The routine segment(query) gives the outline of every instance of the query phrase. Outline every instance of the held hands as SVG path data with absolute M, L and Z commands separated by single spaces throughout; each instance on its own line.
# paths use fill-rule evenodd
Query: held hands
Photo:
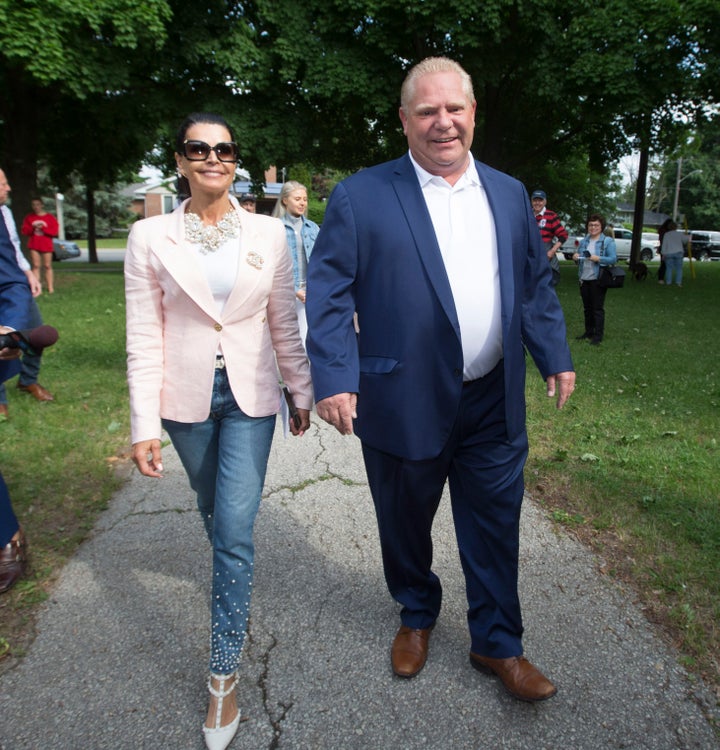
M 141 474 L 151 477 L 162 478 L 163 467 L 161 457 L 161 443 L 159 439 L 152 439 L 132 444 L 132 458 Z
M 323 399 L 316 404 L 317 413 L 324 420 L 333 426 L 343 435 L 348 435 L 353 434 L 353 427 L 352 420 L 357 417 L 356 410 L 357 398 L 357 394 L 353 393 L 342 393 Z
M 557 390 L 557 408 L 562 409 L 564 405 L 570 397 L 575 388 L 576 373 L 571 371 L 554 374 L 547 377 L 547 397 L 552 398 L 556 395 Z

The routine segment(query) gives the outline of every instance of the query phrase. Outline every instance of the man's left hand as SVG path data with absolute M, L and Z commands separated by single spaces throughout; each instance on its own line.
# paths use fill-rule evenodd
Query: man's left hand
M 569 371 L 547 376 L 547 395 L 550 399 L 555 396 L 557 390 L 557 408 L 562 409 L 564 405 L 570 397 L 575 388 L 576 375 L 574 371 Z

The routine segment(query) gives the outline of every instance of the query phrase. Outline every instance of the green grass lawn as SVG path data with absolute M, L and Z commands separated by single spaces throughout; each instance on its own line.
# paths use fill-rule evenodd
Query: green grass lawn
M 718 684 L 717 664 L 720 657 L 720 455 L 717 430 L 720 419 L 720 361 L 715 346 L 720 324 L 720 263 L 695 264 L 696 278 L 692 279 L 687 267 L 683 289 L 661 287 L 653 278 L 637 283 L 628 277 L 625 288 L 607 292 L 605 341 L 598 348 L 574 339 L 584 328 L 575 265 L 563 262 L 559 296 L 566 314 L 579 385 L 567 407 L 558 413 L 544 395 L 544 386 L 532 364 L 528 370 L 528 420 L 531 449 L 526 475 L 528 490 L 553 518 L 600 552 L 606 572 L 634 585 L 650 619 L 664 626 L 688 666 Z M 125 370 L 123 278 L 120 263 L 55 265 L 57 294 L 39 298 L 45 322 L 58 328 L 61 340 L 44 354 L 40 381 L 56 395 L 55 403 L 39 404 L 9 383 L 10 419 L 0 425 L 3 454 L 2 470 L 12 494 L 14 506 L 31 542 L 32 560 L 28 576 L 0 599 L 0 672 L 28 647 L 36 605 L 50 592 L 56 574 L 91 528 L 122 479 L 115 467 L 128 466 L 129 426 Z
M 537 371 L 529 371 L 528 386 L 531 453 L 526 474 L 529 491 L 546 506 L 553 517 L 572 528 L 604 556 L 607 571 L 639 586 L 648 616 L 668 627 L 686 662 L 716 680 L 720 648 L 720 451 L 717 440 L 720 421 L 720 358 L 716 349 L 720 320 L 720 264 L 694 264 L 694 280 L 686 264 L 683 288 L 660 286 L 655 279 L 657 264 L 651 266 L 651 277 L 640 283 L 628 277 L 624 288 L 607 292 L 605 340 L 598 348 L 573 337 L 583 332 L 582 308 L 573 264 L 565 263 L 559 293 L 566 317 L 577 374 L 577 389 L 564 411 L 549 413 Z

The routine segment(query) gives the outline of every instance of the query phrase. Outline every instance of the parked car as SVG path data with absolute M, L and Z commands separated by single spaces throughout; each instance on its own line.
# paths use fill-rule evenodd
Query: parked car
M 702 262 L 720 258 L 720 232 L 716 231 L 700 230 L 692 230 L 690 233 L 692 255 L 694 259 Z
M 618 260 L 629 260 L 633 235 L 631 231 L 624 228 L 614 228 L 617 256 Z M 645 239 L 646 235 L 642 235 L 641 240 L 639 259 L 644 262 L 652 260 L 655 256 L 657 248 L 657 244 L 654 245 Z
M 80 257 L 81 251 L 77 243 L 54 239 L 53 242 L 53 260 L 58 261 Z
M 562 246 L 559 252 L 562 253 L 566 260 L 572 260 L 573 254 L 576 252 L 580 242 L 583 238 L 584 234 L 575 233 L 568 230 L 568 239 Z
M 632 240 L 632 232 L 624 228 L 613 228 L 617 255 L 618 260 L 629 260 Z M 657 235 L 645 234 L 641 238 L 640 260 L 645 261 L 652 260 L 656 255 L 657 249 Z M 562 245 L 561 251 L 567 260 L 571 260 L 573 255 L 577 251 L 578 245 L 585 235 L 578 235 L 576 236 L 569 236 L 568 240 Z

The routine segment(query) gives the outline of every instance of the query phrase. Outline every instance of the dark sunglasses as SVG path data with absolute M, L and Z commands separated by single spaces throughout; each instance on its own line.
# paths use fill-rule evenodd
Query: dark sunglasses
M 238 147 L 235 142 L 219 142 L 215 146 L 211 146 L 205 142 L 197 140 L 185 140 L 183 144 L 183 154 L 189 161 L 203 161 L 208 159 L 211 151 L 214 151 L 219 161 L 224 162 L 237 162 L 239 158 Z

